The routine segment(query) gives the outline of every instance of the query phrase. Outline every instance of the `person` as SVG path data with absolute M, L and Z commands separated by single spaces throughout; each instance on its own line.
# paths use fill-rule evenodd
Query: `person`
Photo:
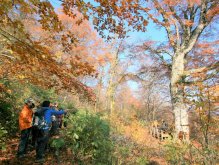
M 168 129 L 168 125 L 163 119 L 162 121 L 161 128 L 160 129 L 164 131 L 167 131 Z
M 59 123 L 58 118 L 59 116 L 63 116 L 61 115 L 52 115 L 52 126 L 50 131 L 51 135 L 52 136 L 58 134 Z M 54 103 L 51 107 L 53 109 L 57 111 L 58 111 L 58 103 Z
M 36 146 L 37 139 L 39 132 L 38 127 L 37 129 L 36 122 L 37 122 L 35 113 L 41 108 L 41 106 L 39 102 L 38 104 L 33 110 L 33 122 L 31 131 L 32 133 L 31 132 L 32 136 L 32 139 L 31 144 L 34 149 Z
M 56 129 L 61 128 L 62 128 L 63 124 L 64 126 L 63 119 L 64 118 L 63 113 L 62 115 L 58 115 L 54 116 L 56 123 L 55 121 L 56 125 L 55 124 L 56 128 Z M 57 110 L 58 111 L 62 110 L 63 109 L 58 107 L 58 103 L 54 103 L 53 108 Z
M 52 124 L 52 115 L 61 115 L 67 113 L 63 110 L 57 111 L 51 108 L 50 105 L 51 107 L 50 101 L 45 101 L 42 103 L 42 107 L 37 113 L 36 111 L 36 115 L 43 114 L 45 122 L 45 126 L 44 127 L 40 129 L 40 133 L 37 139 L 36 154 L 36 162 L 44 162 L 44 158 L 45 150 L 49 140 L 50 135 L 50 131 Z
M 19 158 L 21 158 L 25 156 L 27 149 L 28 141 L 30 134 L 32 126 L 32 121 L 33 113 L 32 109 L 35 107 L 34 100 L 31 98 L 29 98 L 25 100 L 25 104 L 22 110 L 19 115 L 19 126 L 21 133 L 20 142 L 18 147 L 17 156 Z
M 63 120 L 64 116 L 62 115 L 58 115 L 57 117 L 58 123 L 58 127 L 61 128 L 63 127 Z M 59 110 L 60 110 L 60 109 L 59 108 Z

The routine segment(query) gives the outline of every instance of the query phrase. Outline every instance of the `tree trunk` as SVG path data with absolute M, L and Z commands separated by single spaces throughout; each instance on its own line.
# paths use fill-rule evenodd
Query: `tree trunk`
M 110 67 L 109 74 L 110 80 L 109 78 L 109 83 L 107 91 L 107 103 L 108 101 L 107 109 L 109 110 L 110 114 L 113 114 L 114 113 L 115 105 L 115 95 L 116 89 L 118 85 L 118 73 L 117 68 L 119 61 L 119 55 L 118 57 L 119 52 L 118 49 L 117 51 L 111 62 Z
M 97 100 L 96 98 L 95 108 L 95 112 L 98 112 L 100 109 L 100 104 L 101 90 L 103 86 L 103 82 L 104 70 L 102 69 L 98 77 L 99 80 L 98 83 L 96 91 L 96 96 Z
M 114 84 L 111 83 L 113 82 L 110 82 L 108 88 L 107 94 L 108 98 L 107 96 L 108 105 L 107 106 L 110 114 L 113 114 L 114 113 L 115 105 L 115 88 Z
M 173 58 L 172 68 L 171 75 L 171 83 L 170 87 L 171 93 L 171 97 L 174 115 L 175 115 L 175 137 L 178 138 L 180 131 L 186 136 L 183 137 L 187 139 L 185 140 L 189 140 L 189 128 L 188 113 L 187 108 L 184 102 L 183 89 L 183 84 L 180 84 L 184 71 L 184 60 L 185 54 L 184 54 L 180 52 L 176 52 L 176 53 Z
M 115 100 L 114 95 L 115 97 L 115 91 L 113 91 L 112 95 L 110 97 L 110 109 L 112 115 L 115 111 Z

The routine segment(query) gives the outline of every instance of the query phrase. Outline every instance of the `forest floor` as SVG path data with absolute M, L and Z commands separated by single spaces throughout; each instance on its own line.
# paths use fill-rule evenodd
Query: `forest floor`
M 29 146 L 28 147 L 28 151 L 24 158 L 20 159 L 17 158 L 16 155 L 19 142 L 19 138 L 15 138 L 8 141 L 6 150 L 0 152 L 0 165 L 38 165 L 41 163 L 35 163 L 35 149 Z M 43 165 L 72 165 L 72 160 L 70 160 L 66 153 L 64 153 L 60 154 L 59 160 L 64 163 L 58 163 L 57 158 L 52 150 L 51 152 L 47 152 L 45 158 L 45 163 L 44 161 Z M 68 151 L 63 151 L 66 152 Z
M 125 138 L 130 140 L 134 142 L 137 146 L 141 146 L 141 148 L 145 148 L 148 152 L 148 156 L 151 163 L 151 165 L 167 165 L 167 164 L 166 160 L 162 157 L 163 147 L 165 143 L 166 142 L 162 142 L 155 138 L 150 135 L 148 129 L 144 127 L 139 126 L 139 124 L 134 122 L 132 124 L 128 125 L 123 125 L 121 128 L 123 133 L 122 134 L 122 138 L 126 137 Z M 14 138 L 7 141 L 7 147 L 5 151 L 0 151 L 0 165 L 36 165 L 40 163 L 35 163 L 35 151 L 34 149 L 29 147 L 28 149 L 28 153 L 25 158 L 19 159 L 16 158 L 17 147 L 18 147 L 19 142 L 19 138 Z M 59 161 L 58 163 L 57 158 L 52 150 L 52 153 L 51 151 L 46 153 L 44 165 L 68 165 L 73 164 L 74 161 L 71 154 L 67 150 L 63 150 L 60 155 L 59 157 Z M 136 152 L 141 152 L 140 150 Z
M 134 142 L 138 147 L 139 149 L 138 153 L 139 152 L 145 152 L 147 153 L 143 155 L 146 155 L 151 163 L 148 164 L 153 165 L 167 165 L 167 163 L 163 156 L 164 154 L 164 145 L 168 142 L 166 141 L 161 141 L 158 139 L 154 137 L 149 133 L 149 128 L 142 126 L 136 119 L 129 124 L 128 125 L 120 124 L 120 125 L 117 123 L 118 124 L 123 136 L 131 140 L 128 141 Z

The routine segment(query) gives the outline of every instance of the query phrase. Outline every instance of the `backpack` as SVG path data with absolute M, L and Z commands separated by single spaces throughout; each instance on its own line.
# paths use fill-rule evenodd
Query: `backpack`
M 44 113 L 45 115 L 46 110 L 41 108 L 42 109 L 39 109 L 35 112 L 34 117 L 33 126 L 34 126 L 39 129 L 44 129 L 48 128 L 48 123 L 47 125 L 46 121 L 44 117 Z

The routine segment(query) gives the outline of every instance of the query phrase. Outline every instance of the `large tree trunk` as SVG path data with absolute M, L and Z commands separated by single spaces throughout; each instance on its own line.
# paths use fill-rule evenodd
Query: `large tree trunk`
M 101 90 L 103 86 L 103 81 L 104 71 L 103 68 L 98 76 L 98 81 L 99 79 L 97 86 L 96 92 L 96 96 L 97 100 L 96 98 L 95 108 L 95 112 L 98 112 L 101 108 L 100 109 L 100 104 Z
M 185 54 L 184 54 L 179 51 L 180 52 L 176 52 L 173 59 L 171 75 L 171 86 L 170 84 L 171 95 L 173 110 L 175 117 L 175 132 L 176 138 L 178 138 L 180 131 L 184 133 L 186 139 L 189 140 L 189 129 L 188 112 L 186 106 L 184 102 L 183 89 L 183 84 L 180 84 L 184 71 L 184 60 Z
M 107 98 L 108 104 L 107 102 L 108 105 L 107 106 L 110 114 L 113 114 L 115 109 L 115 92 L 116 88 L 115 90 L 115 84 L 114 84 L 111 82 L 110 81 L 108 88 L 107 94 Z
M 107 109 L 109 110 L 110 114 L 113 114 L 114 113 L 115 105 L 115 95 L 116 89 L 118 85 L 118 72 L 117 68 L 119 61 L 119 48 L 116 53 L 111 62 L 110 70 L 109 72 L 109 76 L 110 78 L 108 87 L 107 92 Z

